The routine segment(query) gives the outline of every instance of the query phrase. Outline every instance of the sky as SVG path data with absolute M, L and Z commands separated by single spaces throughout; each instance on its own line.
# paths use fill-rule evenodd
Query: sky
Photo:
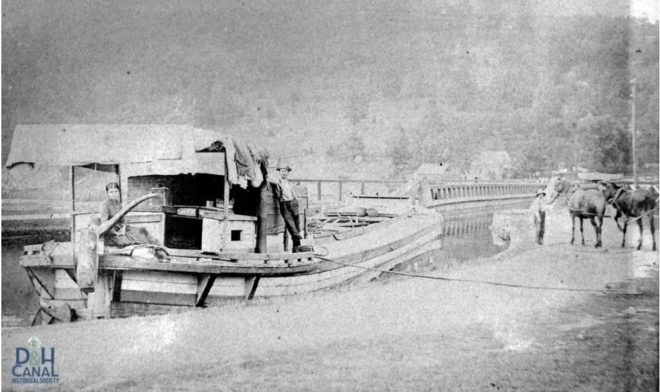
M 647 19 L 652 22 L 657 22 L 660 14 L 660 2 L 657 0 L 633 0 L 631 6 L 631 15 L 639 18 L 643 18 Z

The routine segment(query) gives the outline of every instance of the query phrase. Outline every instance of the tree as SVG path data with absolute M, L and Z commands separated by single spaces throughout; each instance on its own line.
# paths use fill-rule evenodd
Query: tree
M 579 120 L 576 127 L 578 145 L 580 153 L 578 162 L 580 166 L 586 167 L 596 171 L 611 172 L 621 172 L 625 171 L 630 161 L 631 142 L 628 134 L 622 122 L 609 116 L 593 116 L 589 115 Z
M 400 126 L 398 135 L 392 140 L 389 155 L 391 156 L 392 162 L 397 173 L 404 173 L 416 166 L 415 157 L 410 140 L 404 128 Z
M 363 139 L 356 133 L 354 133 L 343 141 L 332 145 L 328 148 L 327 153 L 330 157 L 336 158 L 342 160 L 347 160 L 355 161 L 365 155 L 366 146 Z

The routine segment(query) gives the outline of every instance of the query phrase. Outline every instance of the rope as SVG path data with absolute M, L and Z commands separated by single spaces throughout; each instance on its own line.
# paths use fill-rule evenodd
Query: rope
M 582 212 L 585 210 L 577 209 L 570 209 L 569 207 L 569 212 L 574 213 L 579 213 L 580 215 L 584 215 L 601 216 L 598 214 L 590 213 L 586 212 Z M 612 216 L 603 214 L 603 218 L 612 218 Z
M 597 289 L 565 288 L 558 287 L 538 286 L 514 284 L 498 282 L 477 280 L 456 278 L 451 278 L 440 276 L 435 276 L 409 273 L 397 271 L 386 270 L 347 263 L 315 255 L 316 258 L 341 265 L 346 266 L 383 273 L 426 279 L 457 282 L 483 284 L 487 285 L 537 290 L 556 291 L 583 292 L 602 292 L 620 294 L 629 294 L 628 292 L 611 290 Z

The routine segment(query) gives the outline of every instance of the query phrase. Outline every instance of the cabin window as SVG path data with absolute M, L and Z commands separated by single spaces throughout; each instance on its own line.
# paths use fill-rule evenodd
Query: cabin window
M 241 241 L 241 230 L 232 230 L 231 233 L 231 241 Z

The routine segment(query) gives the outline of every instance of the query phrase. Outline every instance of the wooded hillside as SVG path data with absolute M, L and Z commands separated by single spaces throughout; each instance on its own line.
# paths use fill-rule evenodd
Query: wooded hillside
M 458 171 L 467 170 L 471 159 L 483 150 L 508 151 L 518 176 L 565 167 L 580 166 L 595 170 L 615 172 L 629 170 L 631 161 L 630 129 L 631 79 L 637 80 L 637 125 L 640 164 L 658 161 L 658 25 L 625 16 L 625 1 L 593 2 L 609 12 L 587 14 L 552 12 L 552 7 L 510 1 L 475 3 L 448 0 L 437 2 L 280 2 L 142 1 L 136 2 L 30 1 L 3 1 L 2 49 L 3 83 L 2 153 L 7 154 L 14 125 L 21 123 L 183 123 L 227 132 L 268 146 L 274 156 L 289 156 L 298 167 L 297 176 L 390 177 L 405 174 L 423 162 L 443 162 Z

